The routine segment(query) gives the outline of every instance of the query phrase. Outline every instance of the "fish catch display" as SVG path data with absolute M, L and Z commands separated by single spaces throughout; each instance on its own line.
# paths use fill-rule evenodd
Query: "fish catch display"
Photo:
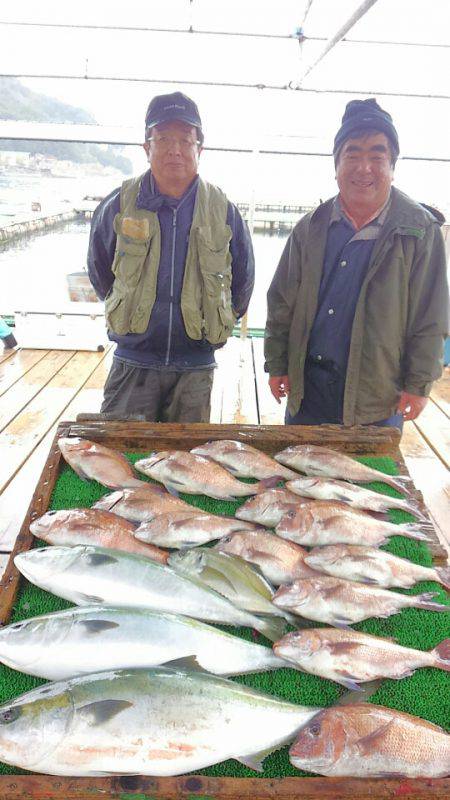
M 333 628 L 322 628 L 297 631 L 287 634 L 278 642 L 272 646 L 275 653 L 305 671 L 336 682 L 351 690 L 357 690 L 360 683 L 386 678 L 398 680 L 412 675 L 417 668 L 430 667 L 450 671 L 450 639 L 446 639 L 430 652 L 426 652 L 401 646 L 388 639 L 350 630 L 341 630 Z
M 256 770 L 261 770 L 265 755 L 292 741 L 297 733 L 319 710 L 286 702 L 226 679 L 199 672 L 190 672 L 159 667 L 152 669 L 118 670 L 96 673 L 40 687 L 0 706 L 0 760 L 39 773 L 73 776 L 137 775 L 172 776 L 186 773 L 233 758 Z
M 421 719 L 399 711 L 370 704 L 356 704 L 339 707 L 332 707 L 321 712 L 301 730 L 289 752 L 291 763 L 297 768 L 328 776 L 340 776 L 382 778 L 406 777 L 413 778 L 419 777 L 438 778 L 450 775 L 450 737 L 442 728 Z
M 243 442 L 230 440 L 218 440 L 209 442 L 191 449 L 192 453 L 208 457 L 225 467 L 236 477 L 264 479 L 277 477 L 281 480 L 287 480 L 297 478 L 296 473 L 278 463 L 272 458 L 254 447 Z
M 87 508 L 69 509 L 70 510 L 49 511 L 41 517 L 33 521 L 30 526 L 30 530 L 35 536 L 40 538 L 52 545 L 71 546 L 83 544 L 96 545 L 100 547 L 122 550 L 148 557 L 161 563 L 166 563 L 168 553 L 153 545 L 145 545 L 134 537 L 135 528 L 133 524 L 110 512 Z
M 361 544 L 365 543 L 375 547 L 385 543 L 392 536 L 401 535 L 405 537 L 422 541 L 430 541 L 429 537 L 421 531 L 420 524 L 410 523 L 396 524 L 377 519 L 362 511 L 351 508 L 346 504 L 336 501 L 309 500 L 305 504 L 301 503 L 294 509 L 287 511 L 276 527 L 276 534 L 305 546 L 319 546 L 342 543 L 353 544 Z
M 121 453 L 95 442 L 76 437 L 61 437 L 58 441 L 58 445 L 64 458 L 81 479 L 87 480 L 92 479 L 111 489 L 142 486 L 144 482 L 137 478 L 129 462 Z
M 419 608 L 433 611 L 450 612 L 450 606 L 433 602 L 434 593 L 428 592 L 413 596 L 400 594 L 385 589 L 375 588 L 364 584 L 323 575 L 298 580 L 287 586 L 281 586 L 274 595 L 273 603 L 281 608 L 312 620 L 326 623 L 339 627 L 345 627 L 372 617 L 385 618 L 397 613 L 404 608 Z
M 307 502 L 302 500 L 296 495 L 285 488 L 277 487 L 263 491 L 245 501 L 236 511 L 235 516 L 239 519 L 245 520 L 271 528 L 276 526 L 288 511 L 295 510 L 301 502 Z
M 182 661 L 217 675 L 233 675 L 265 671 L 287 666 L 286 662 L 276 656 L 270 648 L 250 642 L 188 617 L 138 608 L 123 608 L 98 606 L 77 607 L 23 620 L 0 629 L 0 661 L 14 669 L 49 680 L 60 680 L 109 669 L 151 667 L 176 662 L 179 667 Z
M 364 483 L 376 481 L 385 483 L 402 492 L 406 491 L 403 483 L 411 481 L 405 477 L 394 477 L 367 466 L 344 454 L 329 448 L 307 444 L 303 445 L 290 446 L 274 456 L 277 461 L 311 476 L 326 477 L 341 479 L 348 481 Z
M 169 548 L 189 548 L 198 546 L 223 537 L 231 532 L 245 529 L 254 530 L 255 526 L 232 517 L 220 516 L 203 512 L 199 514 L 191 513 L 186 517 L 176 509 L 176 513 L 172 512 L 161 514 L 150 521 L 141 524 L 135 531 L 135 537 L 141 541 Z
M 273 641 L 285 632 L 280 629 L 280 620 L 258 617 L 240 609 L 220 594 L 200 583 L 177 573 L 170 568 L 146 558 L 116 550 L 80 545 L 71 548 L 63 547 L 40 548 L 17 554 L 14 561 L 18 569 L 31 583 L 79 605 L 106 604 L 121 607 L 137 607 L 182 614 L 207 621 L 255 628 Z
M 409 588 L 421 581 L 435 581 L 450 589 L 450 567 L 425 567 L 376 548 L 354 545 L 346 545 L 342 544 L 315 548 L 305 555 L 305 562 L 313 569 L 333 576 L 389 588 L 395 587 L 402 588 Z
M 304 559 L 308 551 L 293 542 L 281 538 L 270 532 L 261 529 L 252 531 L 238 531 L 222 538 L 215 547 L 220 552 L 238 556 L 257 566 L 268 580 L 276 586 L 294 581 L 298 578 L 309 577 L 315 574 L 314 570 L 305 564 Z
M 210 459 L 184 451 L 162 451 L 153 454 L 147 458 L 137 461 L 135 465 L 136 469 L 164 484 L 168 489 L 189 494 L 203 494 L 216 499 L 227 500 L 233 500 L 258 493 L 258 486 L 254 484 L 247 484 L 237 480 L 221 466 Z
M 355 485 L 345 481 L 318 477 L 298 477 L 294 480 L 287 482 L 286 489 L 300 496 L 321 500 L 332 500 L 344 502 L 355 508 L 383 513 L 391 509 L 399 509 L 411 514 L 422 520 L 426 519 L 414 502 L 401 498 L 393 497 L 370 490 L 364 487 Z

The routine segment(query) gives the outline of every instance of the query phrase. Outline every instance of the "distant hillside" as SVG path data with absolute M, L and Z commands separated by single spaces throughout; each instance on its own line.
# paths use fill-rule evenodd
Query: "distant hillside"
M 30 90 L 14 78 L 0 78 L 0 119 L 38 122 L 89 123 L 96 123 L 95 118 L 83 109 L 72 106 L 50 97 Z M 63 142 L 35 142 L 0 139 L 0 150 L 12 150 L 51 155 L 59 159 L 69 160 L 78 163 L 93 162 L 116 168 L 126 174 L 132 174 L 132 165 L 130 160 L 121 155 L 121 147 L 109 146 L 106 151 L 94 144 L 87 144 Z

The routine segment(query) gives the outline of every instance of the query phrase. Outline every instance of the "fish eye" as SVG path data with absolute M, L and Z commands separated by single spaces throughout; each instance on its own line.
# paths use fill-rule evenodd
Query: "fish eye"
M 321 728 L 321 727 L 319 723 L 315 723 L 311 725 L 309 730 L 312 735 L 316 737 L 320 734 Z
M 15 721 L 20 715 L 21 711 L 20 707 L 10 707 L 10 708 L 0 713 L 0 724 L 8 724 Z

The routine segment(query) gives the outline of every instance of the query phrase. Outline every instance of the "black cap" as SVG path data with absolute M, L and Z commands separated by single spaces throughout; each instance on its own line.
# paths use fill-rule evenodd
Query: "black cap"
M 202 126 L 201 120 L 197 106 L 195 102 L 181 92 L 174 92 L 174 93 L 156 96 L 151 100 L 146 113 L 145 122 L 146 129 L 162 123 L 177 120 L 184 122 L 201 130 Z
M 375 130 L 385 134 L 391 143 L 394 159 L 398 158 L 399 150 L 399 144 L 398 135 L 393 123 L 391 115 L 379 106 L 375 98 L 364 100 L 354 100 L 349 102 L 346 107 L 342 120 L 342 124 L 334 140 L 333 155 L 336 157 L 344 142 L 351 137 L 354 132 L 368 130 Z

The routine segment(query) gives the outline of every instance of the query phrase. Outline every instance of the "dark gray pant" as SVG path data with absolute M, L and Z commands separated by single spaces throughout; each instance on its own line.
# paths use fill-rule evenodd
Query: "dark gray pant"
M 210 400 L 213 381 L 214 368 L 190 371 L 161 371 L 131 366 L 115 358 L 104 387 L 104 398 L 100 412 L 126 417 L 137 416 L 149 421 L 162 422 L 182 422 L 186 423 L 203 422 L 208 423 L 210 419 Z

